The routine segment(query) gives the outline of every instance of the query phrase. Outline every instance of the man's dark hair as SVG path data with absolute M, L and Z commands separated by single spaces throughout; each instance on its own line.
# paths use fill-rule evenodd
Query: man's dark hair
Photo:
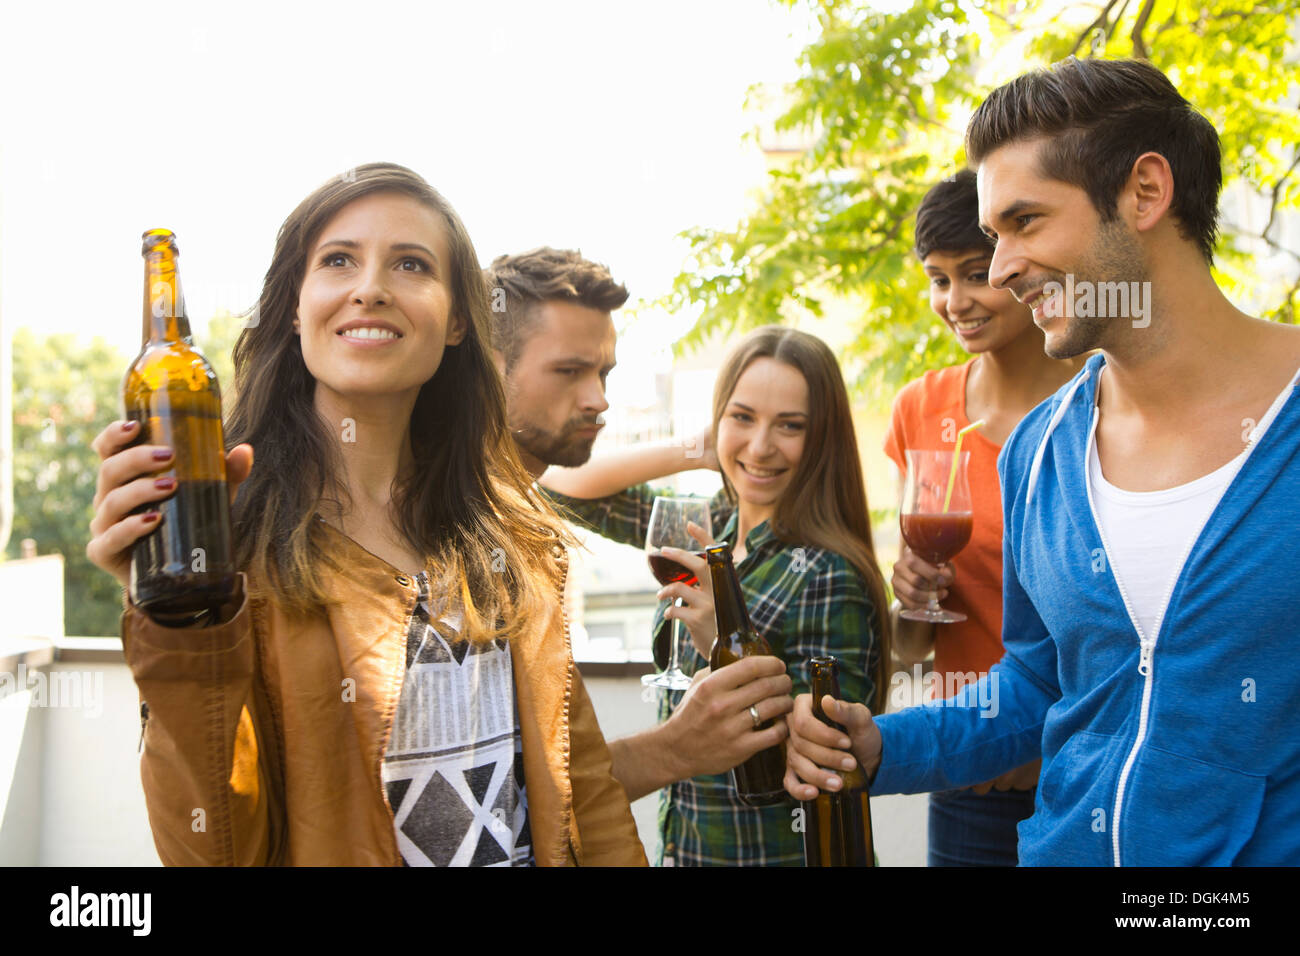
M 578 251 L 542 247 L 522 254 L 497 256 L 485 273 L 491 304 L 493 347 L 500 350 L 505 358 L 507 370 L 513 367 L 531 333 L 539 304 L 550 301 L 569 302 L 600 311 L 610 312 L 622 306 L 628 298 L 628 290 L 613 279 L 607 267 L 584 259 Z
M 992 252 L 994 244 L 979 226 L 977 179 L 975 172 L 969 169 L 963 169 L 953 176 L 939 182 L 927 192 L 916 213 L 915 232 L 915 252 L 922 261 L 933 251 L 955 253 L 976 250 Z
M 1151 64 L 1140 60 L 1082 60 L 1071 57 L 1048 68 L 1027 73 L 995 90 L 977 109 L 966 131 L 967 161 L 977 166 L 993 151 L 1008 144 L 1042 136 L 1050 137 L 1037 154 L 1042 175 L 1083 188 L 1104 222 L 1117 218 L 1117 197 L 1139 155 L 1157 152 L 1169 162 L 1174 181 L 1173 210 L 1181 236 L 1196 243 L 1206 260 L 1211 262 L 1218 232 L 1218 198 L 1222 183 L 1221 156 L 1218 136 L 1213 126 L 1180 95 L 1168 78 Z

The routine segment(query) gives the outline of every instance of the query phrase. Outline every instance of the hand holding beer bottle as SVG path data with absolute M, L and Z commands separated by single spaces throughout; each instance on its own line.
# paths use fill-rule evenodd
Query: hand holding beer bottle
M 128 586 L 133 545 L 137 540 L 155 529 L 160 518 L 159 510 L 139 511 L 140 507 L 170 497 L 174 486 L 170 484 L 158 485 L 154 476 L 171 468 L 172 450 L 165 446 L 136 443 L 139 427 L 137 422 L 117 420 L 111 423 L 93 439 L 92 448 L 102 458 L 94 501 L 95 515 L 90 525 L 93 536 L 85 552 L 93 564 L 112 575 L 124 588 Z M 232 503 L 239 485 L 251 474 L 254 458 L 252 446 L 246 443 L 233 447 L 226 456 L 226 481 Z
M 228 513 L 235 488 L 251 471 L 252 447 L 242 445 L 227 456 L 222 443 L 220 389 L 209 364 L 193 347 L 179 283 L 174 236 L 166 230 L 152 230 L 144 235 L 145 278 L 143 347 L 124 380 L 124 403 L 128 420 L 112 423 L 92 443 L 102 460 L 87 556 L 130 589 L 132 600 L 163 622 L 179 625 L 200 623 L 234 593 L 236 581 Z
M 869 780 L 873 778 L 881 759 L 882 739 L 869 709 L 860 703 L 850 703 L 825 695 L 820 700 L 824 716 L 839 726 L 842 730 L 823 722 L 814 712 L 811 693 L 797 696 L 793 711 L 787 718 L 790 735 L 787 745 L 787 767 L 784 780 L 786 791 L 796 799 L 803 801 L 815 800 L 819 790 L 841 791 L 845 785 L 844 775 L 860 766 Z
M 750 622 L 729 546 L 724 544 L 706 548 L 706 555 L 711 579 L 717 628 L 717 636 L 710 655 L 710 668 L 715 672 L 746 657 L 766 655 L 772 656 L 771 648 Z M 757 807 L 783 802 L 785 797 L 782 787 L 782 771 L 785 759 L 779 744 L 758 752 L 732 770 L 733 785 L 740 801 L 748 806 Z M 772 721 L 759 721 L 755 706 L 749 709 L 756 730 L 766 730 Z

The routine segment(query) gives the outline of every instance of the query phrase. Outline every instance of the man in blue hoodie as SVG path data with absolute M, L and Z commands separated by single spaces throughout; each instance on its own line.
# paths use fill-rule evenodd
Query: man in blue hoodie
M 1289 580 L 1300 518 L 1300 329 L 1250 318 L 1227 301 L 1210 274 L 1221 179 L 1218 134 L 1158 70 L 1144 62 L 1070 59 L 1001 86 L 976 111 L 967 132 L 967 156 L 978 169 L 981 225 L 997 244 L 988 280 L 1032 307 L 1049 355 L 1060 359 L 1100 349 L 1073 380 L 1027 416 L 1008 439 L 999 459 L 1004 515 L 1004 658 L 960 697 L 874 719 L 862 704 L 825 701 L 826 711 L 847 733 L 817 723 L 804 696 L 791 716 L 787 790 L 801 800 L 842 785 L 830 768 L 850 769 L 856 758 L 873 778 L 872 793 L 919 792 L 976 784 L 1041 755 L 1043 763 L 1034 815 L 1018 826 L 1023 865 L 1163 865 L 1300 864 L 1300 622 Z

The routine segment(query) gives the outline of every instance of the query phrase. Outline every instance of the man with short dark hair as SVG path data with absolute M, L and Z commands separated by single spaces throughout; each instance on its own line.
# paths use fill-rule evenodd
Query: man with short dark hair
M 518 255 L 497 257 L 485 274 L 492 308 L 494 352 L 505 383 L 509 423 L 525 465 L 536 479 L 552 464 L 570 468 L 587 462 L 601 424 L 599 417 L 606 409 L 605 380 L 615 364 L 615 332 L 611 315 L 629 296 L 604 266 L 586 260 L 576 251 L 542 248 Z M 704 774 L 726 772 L 755 753 L 785 738 L 784 723 L 759 731 L 750 715 L 761 702 L 779 717 L 789 711 L 791 683 L 782 661 L 774 657 L 753 657 L 697 680 L 665 724 L 609 743 L 614 773 L 633 801 L 671 783 Z M 701 435 L 696 446 L 680 448 L 681 455 L 692 455 L 691 467 L 717 467 L 715 456 Z
M 873 792 L 915 792 L 977 783 L 1041 754 L 1043 763 L 1034 815 L 1018 827 L 1021 864 L 1128 865 L 1300 864 L 1300 669 L 1294 652 L 1300 629 L 1283 580 L 1293 555 L 1291 530 L 1300 525 L 1300 330 L 1251 318 L 1228 302 L 1210 274 L 1220 183 L 1218 135 L 1158 70 L 1143 61 L 1068 60 L 998 88 L 978 109 L 967 131 L 967 157 L 979 170 L 980 219 L 996 244 L 988 281 L 1032 307 L 1049 355 L 1064 358 L 1099 348 L 1073 380 L 1027 416 L 1010 436 L 999 458 L 1004 520 L 1003 660 L 952 704 L 915 708 L 874 720 L 862 705 L 833 703 L 826 710 L 848 736 L 814 722 L 802 697 L 791 722 L 789 792 L 805 799 L 814 791 L 799 779 L 834 789 L 839 778 L 818 768 L 839 765 L 845 748 L 875 777 Z
M 524 463 L 537 477 L 549 464 L 571 467 L 586 463 L 602 423 L 598 417 L 609 407 L 604 395 L 605 380 L 614 366 L 616 334 L 610 314 L 626 302 L 629 292 L 603 266 L 583 259 L 579 252 L 541 248 L 519 255 L 498 257 L 487 272 L 493 319 L 493 345 L 506 386 L 509 423 Z

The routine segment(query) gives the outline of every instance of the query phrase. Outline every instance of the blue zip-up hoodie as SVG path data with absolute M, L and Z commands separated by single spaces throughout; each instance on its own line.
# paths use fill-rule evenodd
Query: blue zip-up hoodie
M 1074 379 L 1023 419 L 998 457 L 1004 510 L 1004 657 L 979 684 L 968 687 L 949 705 L 939 701 L 878 719 L 884 750 L 872 793 L 919 792 L 978 784 L 1042 755 L 1043 762 L 1033 816 L 1018 826 L 1021 865 L 1300 865 L 1300 614 L 1294 582 L 1296 542 L 1300 534 L 1300 399 L 1295 381 L 1270 427 L 1248 450 L 1247 457 L 1186 556 L 1158 633 L 1140 637 L 1111 566 L 1091 505 L 1086 465 L 1098 375 L 1105 359 L 1098 354 Z

